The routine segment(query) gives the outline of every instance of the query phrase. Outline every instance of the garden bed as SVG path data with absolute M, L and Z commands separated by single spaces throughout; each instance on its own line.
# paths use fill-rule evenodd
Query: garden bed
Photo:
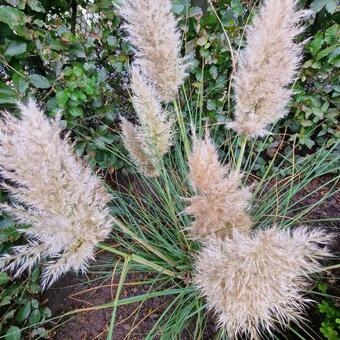
M 87 276 L 79 276 L 68 274 L 44 294 L 47 306 L 51 309 L 54 316 L 58 316 L 70 311 L 89 308 L 89 311 L 80 312 L 72 316 L 69 320 L 61 318 L 60 323 L 67 322 L 56 328 L 51 333 L 52 339 L 58 340 L 67 339 L 73 340 L 84 339 L 106 339 L 106 333 L 111 321 L 112 308 L 92 311 L 93 307 L 112 302 L 115 297 L 116 290 L 119 280 L 119 275 L 104 278 L 99 274 L 91 273 L 91 271 L 109 265 L 113 260 L 110 254 L 103 253 L 98 256 L 97 264 L 92 268 Z M 119 307 L 116 318 L 116 323 L 112 339 L 118 340 L 129 339 L 144 339 L 155 323 L 171 301 L 171 297 L 158 297 L 147 300 L 143 305 L 136 303 Z M 311 211 L 305 220 L 315 220 L 340 217 L 340 191 Z M 328 175 L 313 181 L 295 197 L 296 201 L 306 197 L 300 204 L 304 206 L 310 206 L 320 200 L 330 189 L 327 185 L 306 198 L 308 194 L 321 187 L 331 179 Z M 146 294 L 150 288 L 149 284 L 139 285 L 134 283 L 153 279 L 147 274 L 128 275 L 127 284 L 121 293 L 121 298 Z M 314 306 L 310 311 L 309 319 L 310 325 L 318 334 L 321 322 L 321 315 L 317 313 Z M 315 226 L 326 227 L 331 232 L 336 230 L 340 227 L 339 222 L 333 221 L 326 224 L 315 222 Z M 333 295 L 338 295 L 340 287 L 335 286 L 335 281 L 331 277 L 337 274 L 328 272 L 329 279 L 326 280 L 334 291 Z M 334 253 L 340 253 L 340 238 L 332 245 Z M 206 334 L 206 339 L 211 338 L 215 327 L 211 324 L 207 329 L 210 334 Z M 131 179 L 119 177 L 120 182 L 126 184 L 132 184 Z M 189 330 L 186 338 L 191 339 Z M 138 191 L 138 182 L 134 187 Z M 313 295 L 314 299 L 322 300 Z

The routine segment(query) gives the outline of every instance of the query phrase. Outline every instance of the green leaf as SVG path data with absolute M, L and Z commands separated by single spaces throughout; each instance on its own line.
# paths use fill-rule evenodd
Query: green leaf
M 30 302 L 26 303 L 19 311 L 17 316 L 17 320 L 18 322 L 22 322 L 27 319 L 31 312 L 31 306 Z
M 25 29 L 24 24 L 25 26 L 25 17 L 24 13 L 17 9 L 9 6 L 0 5 L 0 22 L 3 22 L 7 24 L 15 33 L 28 39 L 30 38 L 29 35 Z
M 322 45 L 324 41 L 323 38 L 323 34 L 322 32 L 318 32 L 314 37 L 314 38 L 309 45 L 309 48 L 313 56 L 315 56 L 319 50 L 320 50 Z
M 27 47 L 26 43 L 14 41 L 12 41 L 8 46 L 5 51 L 4 54 L 6 56 L 13 56 L 22 54 L 26 52 Z
M 29 86 L 29 83 L 25 80 L 26 79 L 17 73 L 15 73 L 12 78 L 14 84 L 16 88 L 20 94 L 21 95 L 25 95 L 27 90 Z
M 38 12 L 45 13 L 45 9 L 44 8 L 40 2 L 41 1 L 35 0 L 28 0 L 28 6 L 34 11 Z
M 0 273 L 0 285 L 5 285 L 10 279 L 7 273 Z
M 214 77 L 212 78 L 216 80 L 218 76 L 218 68 L 214 65 L 213 64 L 210 68 L 210 71 L 209 69 L 211 76 Z
M 70 110 L 70 114 L 74 117 L 78 117 L 83 115 L 83 112 L 81 108 L 73 108 Z
M 185 6 L 184 8 L 184 4 L 180 3 L 173 3 L 172 6 L 172 11 L 176 14 L 181 14 L 184 10 Z
M 69 96 L 68 92 L 64 91 L 60 92 L 58 92 L 56 96 L 56 100 L 57 104 L 61 107 L 64 107 L 66 104 L 69 98 Z
M 41 314 L 39 310 L 40 309 L 36 309 L 34 310 L 33 310 L 29 317 L 29 324 L 32 325 L 33 325 L 39 322 L 41 318 Z
M 17 100 L 17 96 L 14 90 L 10 88 L 10 86 L 0 82 L 0 104 L 16 104 Z
M 337 8 L 337 0 L 328 0 L 326 6 L 326 10 L 331 14 L 335 13 L 335 12 Z
M 328 28 L 325 33 L 325 37 L 324 40 L 330 45 L 332 45 L 338 42 L 339 38 L 338 37 L 339 33 L 338 35 L 339 29 L 339 25 L 335 24 L 334 25 Z
M 0 307 L 7 305 L 9 305 L 11 302 L 11 296 L 5 295 L 7 296 L 4 296 L 0 302 Z
M 35 87 L 39 89 L 46 89 L 51 87 L 51 84 L 49 80 L 45 77 L 41 75 L 37 74 L 33 74 L 28 76 L 29 80 L 30 79 L 31 84 Z
M 118 47 L 119 45 L 119 43 L 116 37 L 112 35 L 111 35 L 107 37 L 107 44 L 108 42 L 109 46 L 114 47 Z
M 316 59 L 317 61 L 327 56 L 333 52 L 337 47 L 337 45 L 333 45 L 329 47 L 325 49 L 324 49 L 321 51 L 316 55 Z
M 21 338 L 21 330 L 16 326 L 10 326 L 5 335 L 5 339 L 8 340 L 20 340 Z
M 324 8 L 327 3 L 327 1 L 333 1 L 331 0 L 314 0 L 311 5 L 311 7 L 315 12 L 319 12 L 320 11 Z

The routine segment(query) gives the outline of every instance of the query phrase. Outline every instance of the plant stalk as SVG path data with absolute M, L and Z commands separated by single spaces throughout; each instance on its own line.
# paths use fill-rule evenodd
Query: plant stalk
M 248 139 L 246 135 L 243 135 L 241 141 L 241 147 L 239 155 L 237 161 L 236 170 L 239 172 L 241 170 L 242 162 L 244 155 L 247 142 Z
M 161 266 L 152 262 L 147 260 L 140 256 L 135 254 L 129 254 L 125 252 L 119 250 L 113 247 L 108 246 L 100 243 L 98 243 L 97 246 L 100 249 L 110 252 L 114 254 L 122 257 L 127 258 L 131 257 L 131 261 L 144 265 L 157 271 L 157 272 L 165 274 L 171 277 L 175 277 L 184 280 L 183 276 L 179 274 L 164 268 Z

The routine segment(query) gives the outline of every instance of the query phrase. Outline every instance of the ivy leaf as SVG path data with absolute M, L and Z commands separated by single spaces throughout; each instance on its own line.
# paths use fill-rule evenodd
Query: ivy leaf
M 8 46 L 5 51 L 4 54 L 5 56 L 9 56 L 9 57 L 18 55 L 22 54 L 26 52 L 27 46 L 26 44 L 22 42 L 12 41 Z
M 22 322 L 27 319 L 31 312 L 31 305 L 29 302 L 25 304 L 19 311 L 16 319 L 17 319 L 18 322 Z
M 45 13 L 45 9 L 44 8 L 40 2 L 39 0 L 28 0 L 28 6 L 34 11 L 38 12 Z
M 41 320 L 41 314 L 39 310 L 40 309 L 36 309 L 30 314 L 29 319 L 29 324 L 32 325 L 33 325 L 37 323 Z
M 28 76 L 29 80 L 30 79 L 31 84 L 35 87 L 39 89 L 46 89 L 51 87 L 51 84 L 49 80 L 45 77 L 41 75 L 37 74 L 33 74 Z
M 5 335 L 5 339 L 8 340 L 20 340 L 21 338 L 21 330 L 16 326 L 10 326 Z

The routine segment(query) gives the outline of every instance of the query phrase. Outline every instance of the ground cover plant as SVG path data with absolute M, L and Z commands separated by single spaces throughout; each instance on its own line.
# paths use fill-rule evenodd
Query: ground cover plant
M 330 250 L 336 238 L 328 226 L 332 219 L 322 221 L 322 229 L 313 227 L 313 221 L 304 220 L 312 209 L 337 192 L 339 158 L 334 154 L 339 141 L 325 139 L 322 146 L 304 157 L 297 156 L 302 143 L 295 135 L 290 150 L 282 154 L 278 147 L 260 178 L 255 172 L 258 158 L 267 146 L 272 124 L 284 116 L 291 94 L 290 87 L 297 75 L 302 47 L 295 39 L 302 33 L 302 21 L 311 14 L 298 9 L 294 0 L 284 0 L 279 7 L 273 0 L 267 0 L 245 36 L 247 44 L 239 56 L 229 45 L 233 69 L 232 81 L 235 101 L 234 116 L 225 123 L 226 136 L 220 148 L 213 142 L 220 139 L 219 126 L 203 119 L 204 93 L 191 91 L 192 84 L 184 82 L 193 63 L 189 56 L 181 57 L 180 34 L 169 1 L 140 1 L 127 1 L 118 7 L 118 11 L 125 21 L 124 27 L 134 55 L 130 70 L 132 103 L 138 117 L 132 122 L 121 118 L 122 139 L 129 156 L 120 145 L 105 143 L 103 150 L 134 170 L 133 179 L 139 185 L 133 189 L 116 186 L 106 189 L 112 196 L 111 202 L 103 184 L 73 153 L 67 138 L 62 136 L 60 120 L 48 120 L 34 102 L 21 106 L 21 115 L 18 119 L 6 113 L 1 128 L 1 163 L 5 189 L 12 194 L 12 203 L 3 205 L 3 209 L 18 221 L 32 226 L 20 230 L 29 240 L 28 244 L 15 247 L 2 257 L 2 267 L 9 270 L 18 268 L 18 274 L 38 263 L 43 264 L 42 286 L 48 286 L 69 269 L 83 269 L 92 258 L 94 246 L 114 255 L 114 273 L 120 277 L 114 301 L 91 308 L 98 309 L 112 308 L 112 316 L 106 337 L 112 340 L 116 324 L 116 316 L 121 306 L 161 296 L 172 296 L 171 300 L 146 337 L 179 338 L 204 338 L 212 326 L 216 338 L 238 337 L 279 337 L 287 330 L 300 337 L 315 336 L 315 330 L 301 317 L 315 289 L 312 284 L 314 276 L 339 267 Z M 154 274 L 147 294 L 125 297 L 119 296 L 130 273 Z M 332 174 L 324 185 L 331 188 L 322 199 L 310 206 L 304 206 L 304 198 L 295 198 L 313 179 Z M 66 75 L 76 79 L 75 94 L 85 74 L 74 67 Z M 227 86 L 227 101 L 233 102 Z M 287 135 L 278 135 L 283 143 Z M 112 225 L 111 237 L 105 242 Z M 326 261 L 326 267 L 320 265 L 319 261 Z M 202 69 L 201 80 L 203 85 L 204 73 Z

